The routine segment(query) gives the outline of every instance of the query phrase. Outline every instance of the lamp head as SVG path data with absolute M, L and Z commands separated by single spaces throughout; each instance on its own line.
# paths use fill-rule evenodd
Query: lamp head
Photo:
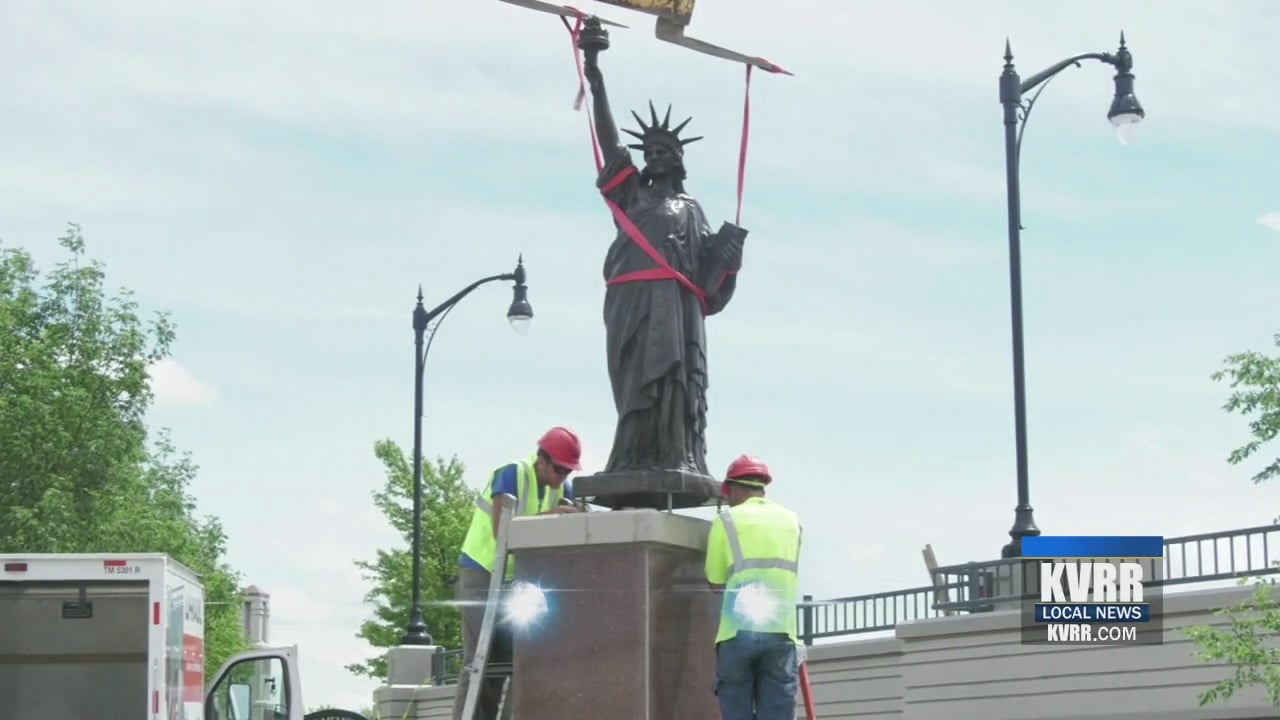
M 513 330 L 517 333 L 522 335 L 526 333 L 533 316 L 533 312 L 527 297 L 527 286 L 525 282 L 526 275 L 521 256 L 518 260 L 518 264 L 513 274 L 514 283 L 513 290 L 513 300 L 509 308 L 507 316 Z
M 1137 125 L 1145 118 L 1145 112 L 1134 93 L 1134 76 L 1131 71 L 1132 67 L 1132 56 L 1126 45 L 1124 35 L 1122 31 L 1115 63 L 1117 72 L 1114 78 L 1115 92 L 1108 114 L 1108 118 L 1114 127 L 1118 140 L 1123 144 L 1131 144 L 1136 134 Z

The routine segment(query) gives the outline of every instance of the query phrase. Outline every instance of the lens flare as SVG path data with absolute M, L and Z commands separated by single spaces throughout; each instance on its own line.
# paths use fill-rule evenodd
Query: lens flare
M 740 619 L 753 626 L 759 626 L 770 622 L 778 617 L 782 605 L 764 583 L 751 583 L 739 589 L 736 593 L 733 605 L 733 613 Z
M 548 611 L 547 599 L 545 593 L 537 586 L 525 581 L 518 581 L 512 584 L 505 601 L 505 608 L 507 617 L 513 625 L 520 627 L 528 626 L 537 620 Z

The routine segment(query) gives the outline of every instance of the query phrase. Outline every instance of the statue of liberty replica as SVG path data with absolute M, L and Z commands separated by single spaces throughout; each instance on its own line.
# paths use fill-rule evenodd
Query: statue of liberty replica
M 633 111 L 638 130 L 624 130 L 638 142 L 623 145 L 612 114 L 597 56 L 608 47 L 608 35 L 595 17 L 586 21 L 578 39 L 592 96 L 595 128 L 604 163 L 596 183 L 614 216 L 616 234 L 606 254 L 603 271 L 607 286 L 604 304 L 608 369 L 618 419 L 610 457 L 603 473 L 579 479 L 574 492 L 606 507 L 688 507 L 702 504 L 718 494 L 719 483 L 707 470 L 705 438 L 707 411 L 708 367 L 705 319 L 722 311 L 733 297 L 747 231 L 728 222 L 712 233 L 700 202 L 686 192 L 685 146 L 703 138 L 680 136 L 692 118 L 672 127 L 670 107 L 661 120 L 650 101 L 648 123 Z M 640 152 L 644 166 L 637 168 L 629 149 Z

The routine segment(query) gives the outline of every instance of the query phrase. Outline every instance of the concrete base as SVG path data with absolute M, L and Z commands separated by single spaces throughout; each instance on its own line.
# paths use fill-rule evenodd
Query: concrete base
M 374 704 L 380 718 L 418 718 L 416 695 L 420 689 L 431 686 L 433 659 L 440 648 L 436 646 L 397 646 L 388 650 L 388 684 L 374 690 Z
M 514 634 L 514 672 L 511 691 L 516 719 L 533 720 L 548 718 L 608 718 L 612 720 L 702 720 L 719 717 L 714 688 L 715 666 L 714 640 L 718 619 L 718 598 L 709 591 L 702 571 L 709 521 L 647 509 L 519 519 L 511 524 L 510 546 L 517 557 L 517 579 L 537 583 L 547 595 L 548 611 L 535 625 Z
M 405 685 L 419 686 L 431 684 L 433 660 L 440 648 L 436 646 L 398 646 L 388 650 L 388 684 L 392 686 Z

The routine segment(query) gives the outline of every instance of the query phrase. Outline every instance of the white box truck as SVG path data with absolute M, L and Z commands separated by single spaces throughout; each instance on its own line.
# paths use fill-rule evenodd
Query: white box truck
M 204 672 L 204 587 L 195 573 L 163 554 L 0 554 L 0 717 L 4 720 L 304 720 L 295 647 L 255 649 L 228 659 L 206 688 Z

